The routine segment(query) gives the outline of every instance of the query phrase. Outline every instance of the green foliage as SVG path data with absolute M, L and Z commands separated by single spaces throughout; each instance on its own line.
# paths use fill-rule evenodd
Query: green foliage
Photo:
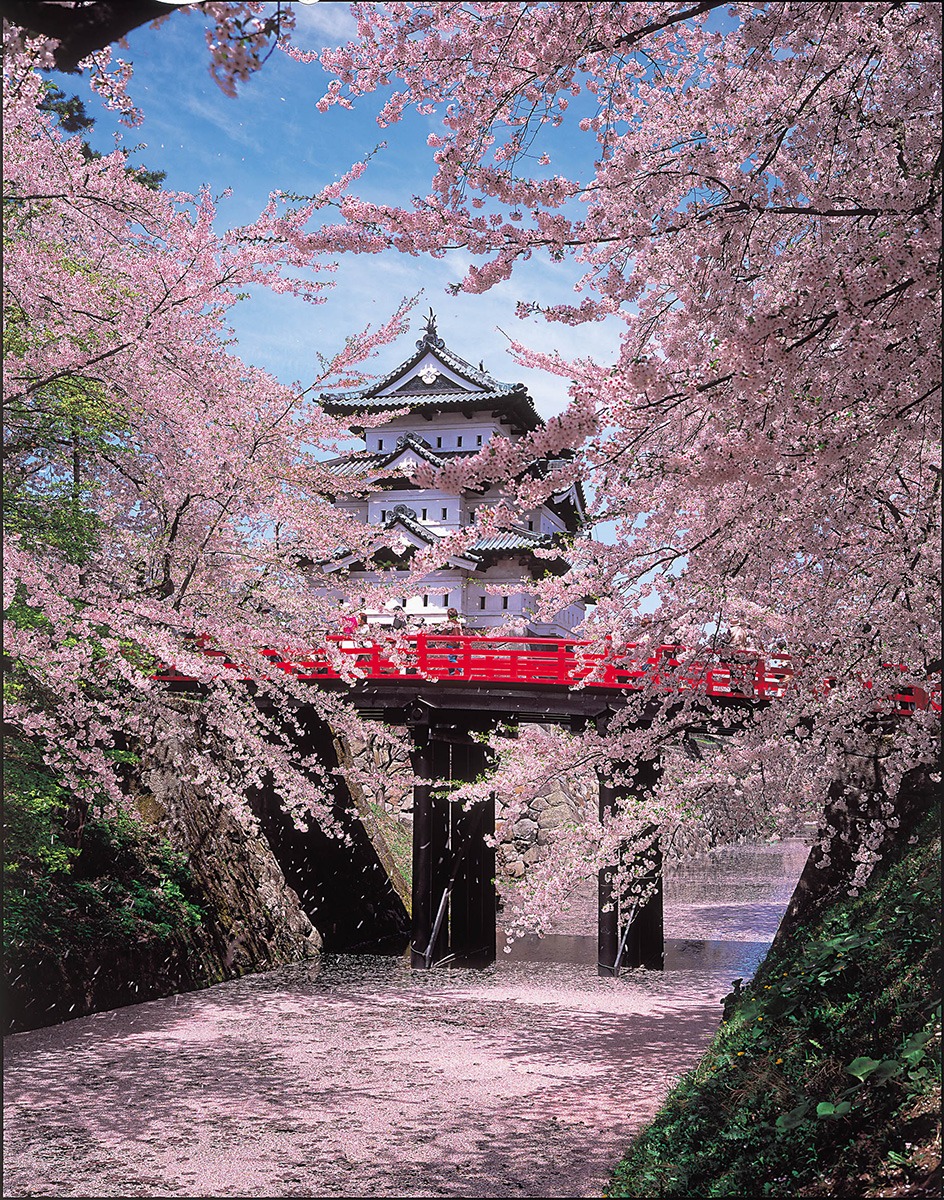
M 4 420 L 3 527 L 7 532 L 17 534 L 25 549 L 58 551 L 70 562 L 78 564 L 88 561 L 98 544 L 101 524 L 91 505 L 95 485 L 83 466 L 102 449 L 118 455 L 124 422 L 109 403 L 100 384 L 70 375 L 44 385 L 24 388 L 10 397 Z M 30 327 L 14 303 L 4 311 L 5 324 L 3 349 L 5 369 L 15 377 L 19 360 L 33 341 L 44 336 L 43 331 Z
M 34 551 L 40 547 L 59 551 L 68 562 L 79 565 L 88 561 L 97 547 L 100 533 L 100 523 L 96 515 L 81 504 L 72 493 L 72 489 L 62 483 L 49 485 L 41 495 L 33 489 L 4 488 L 3 500 L 4 512 L 4 528 L 9 532 L 19 534 L 23 547 Z
M 82 132 L 94 126 L 94 119 L 88 116 L 83 100 L 75 95 L 69 97 L 61 88 L 54 84 L 47 82 L 45 94 L 39 105 L 40 110 L 55 115 L 62 130 L 72 134 Z
M 390 861 L 384 863 L 394 887 L 408 912 L 412 914 L 412 836 L 399 821 L 390 816 L 381 805 L 368 801 L 374 845 L 384 859 L 383 849 L 389 852 Z
M 167 941 L 203 920 L 201 910 L 192 900 L 192 886 L 186 861 L 152 830 L 128 815 L 83 817 L 83 806 L 60 786 L 27 741 L 14 739 L 8 744 L 4 780 L 4 956 L 8 972 L 17 972 L 43 951 L 59 958 L 74 949 L 113 948 L 154 940 Z
M 83 100 L 76 95 L 68 96 L 57 85 L 47 82 L 45 95 L 39 106 L 42 111 L 55 115 L 60 128 L 65 132 L 72 134 L 83 133 L 94 128 L 94 118 L 88 117 Z M 136 167 L 128 166 L 126 169 L 138 182 L 152 190 L 158 190 L 166 177 L 166 171 L 153 171 L 141 166 Z M 85 161 L 93 161 L 102 157 L 101 153 L 93 149 L 85 138 L 80 144 Z
M 38 766 L 36 755 L 28 752 L 31 748 L 24 745 L 18 754 L 10 754 L 4 765 L 4 867 L 5 881 L 14 879 L 31 864 L 36 864 L 42 874 L 53 875 L 70 870 L 76 850 L 63 835 L 63 824 L 68 811 L 67 797 L 51 777 Z M 6 898 L 8 903 L 14 902 L 12 894 Z
M 103 318 L 100 334 L 78 333 L 67 325 L 36 326 L 11 294 L 4 293 L 3 366 L 10 382 L 4 415 L 3 525 L 7 532 L 18 536 L 23 547 L 31 551 L 52 550 L 74 565 L 87 563 L 100 543 L 101 523 L 95 512 L 96 475 L 94 464 L 103 456 L 111 461 L 134 450 L 125 414 L 99 381 L 76 374 L 57 374 L 44 381 L 29 375 L 29 351 L 61 340 L 86 350 L 101 349 L 114 334 L 113 323 Z M 127 300 L 125 284 L 110 279 L 104 271 L 76 259 L 67 243 L 50 249 L 59 256 L 64 275 L 82 276 L 96 284 L 117 318 Z M 55 115 L 63 131 L 79 134 L 93 127 L 81 101 L 49 83 L 41 108 Z M 159 188 L 164 173 L 130 165 L 125 169 L 146 187 Z M 4 240 L 30 235 L 9 218 L 16 207 L 4 212 Z M 83 153 L 88 161 L 102 156 L 83 142 Z
M 718 1035 L 697 1069 L 679 1083 L 650 1127 L 642 1133 L 613 1173 L 608 1197 L 802 1195 L 829 1180 L 829 1195 L 863 1195 L 863 1181 L 881 1173 L 888 1163 L 907 1166 L 904 1143 L 934 1136 L 928 1102 L 940 1089 L 940 972 L 939 937 L 935 915 L 940 912 L 940 837 L 937 813 L 921 828 L 919 842 L 877 870 L 863 894 L 836 904 L 791 943 L 769 955 L 749 988 L 735 981 Z

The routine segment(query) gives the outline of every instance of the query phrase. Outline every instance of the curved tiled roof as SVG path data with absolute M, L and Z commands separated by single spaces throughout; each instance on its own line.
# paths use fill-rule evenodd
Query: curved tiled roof
M 481 539 L 472 545 L 471 550 L 478 552 L 511 551 L 521 551 L 539 548 L 551 548 L 552 540 L 550 536 L 522 530 L 506 530 Z
M 393 462 L 403 454 L 411 451 L 438 469 L 444 467 L 449 459 L 460 454 L 464 457 L 475 452 L 455 452 L 444 455 L 435 453 L 424 440 L 413 434 L 408 433 L 398 438 L 396 447 L 392 451 L 373 452 L 361 451 L 347 457 L 330 460 L 327 464 L 333 473 L 339 476 L 351 476 L 361 472 L 374 473 Z
M 370 452 L 361 452 L 345 457 L 327 461 L 324 465 L 329 468 L 332 474 L 341 477 L 358 475 L 363 472 L 368 475 L 371 470 L 381 464 L 388 456 L 385 454 Z
M 517 552 L 538 548 L 551 548 L 554 542 L 550 536 L 522 530 L 505 530 L 479 539 L 463 552 L 463 556 L 476 557 L 481 553 L 508 551 Z M 386 529 L 400 524 L 429 544 L 434 544 L 442 535 L 437 527 L 423 524 L 410 515 L 406 505 L 396 505 L 386 523 Z
M 489 374 L 481 364 L 478 369 L 447 347 L 443 339 L 438 336 L 434 315 L 431 308 L 423 336 L 415 342 L 415 351 L 408 359 L 366 388 L 336 395 L 328 398 L 335 400 L 372 397 L 409 371 L 429 351 L 455 373 L 468 382 L 487 391 L 506 393 L 524 386 L 501 382 Z
M 441 407 L 475 404 L 481 405 L 526 395 L 524 384 L 506 387 L 474 392 L 454 391 L 395 393 L 382 396 L 372 396 L 366 392 L 343 393 L 332 396 L 326 395 L 322 397 L 325 408 L 352 412 L 374 411 L 386 409 L 411 409 L 430 406 Z
M 417 341 L 414 353 L 397 367 L 366 387 L 353 391 L 321 394 L 320 398 L 325 410 L 337 416 L 354 415 L 359 412 L 374 412 L 405 408 L 411 410 L 416 408 L 446 410 L 488 407 L 506 408 L 509 415 L 525 428 L 533 429 L 543 425 L 525 385 L 521 383 L 511 384 L 495 379 L 480 365 L 478 369 L 447 347 L 436 331 L 435 318 L 431 311 L 422 337 Z M 379 395 L 416 366 L 428 354 L 470 386 L 468 390 L 441 374 L 429 386 L 436 386 L 435 392 L 419 387 L 398 393 Z
M 458 553 L 455 557 L 481 563 L 486 556 L 497 554 L 519 554 L 537 549 L 553 549 L 555 542 L 553 535 L 541 534 L 523 530 L 504 530 L 479 539 L 465 550 Z M 385 523 L 384 529 L 391 529 L 398 524 L 428 545 L 433 545 L 443 536 L 436 527 L 424 524 L 410 515 L 405 505 L 398 505 Z M 339 546 L 334 557 L 343 557 L 351 552 Z
M 415 519 L 415 514 L 411 517 L 406 510 L 406 505 L 398 505 L 393 509 L 393 514 L 385 523 L 385 528 L 391 528 L 395 525 L 400 524 L 415 535 L 428 544 L 432 544 L 438 539 L 438 534 L 428 526 Z
M 414 366 L 429 352 L 467 382 L 487 391 L 509 392 L 521 386 L 497 380 L 483 369 L 476 368 L 447 347 L 439 338 L 438 344 L 428 343 L 426 339 L 422 339 L 416 343 L 417 349 L 411 356 L 397 367 L 364 389 L 340 394 L 349 397 L 371 395 L 388 387 Z

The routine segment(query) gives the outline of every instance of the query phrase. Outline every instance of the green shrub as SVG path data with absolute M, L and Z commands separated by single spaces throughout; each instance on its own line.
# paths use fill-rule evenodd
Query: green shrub
M 56 781 L 29 743 L 13 740 L 4 772 L 4 952 L 7 969 L 15 969 L 42 951 L 61 957 L 71 950 L 171 939 L 181 930 L 200 923 L 203 914 L 192 898 L 192 885 L 186 861 L 153 830 L 127 815 L 83 817 L 82 808 Z
M 940 830 L 936 812 L 919 830 L 919 839 L 877 870 L 863 894 L 834 905 L 815 924 L 767 958 L 750 986 L 742 991 L 739 980 L 726 1000 L 723 1024 L 699 1067 L 678 1084 L 651 1126 L 641 1134 L 615 1169 L 606 1195 L 613 1197 L 703 1197 L 812 1194 L 828 1178 L 828 1195 L 863 1195 L 863 1185 L 889 1162 L 907 1170 L 906 1144 L 932 1139 L 940 1084 L 940 962 L 937 918 L 940 908 Z

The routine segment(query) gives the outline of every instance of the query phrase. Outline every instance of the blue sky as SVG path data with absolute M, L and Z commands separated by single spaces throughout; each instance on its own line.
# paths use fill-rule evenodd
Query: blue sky
M 367 198 L 407 204 L 413 192 L 427 192 L 433 152 L 425 143 L 437 120 L 412 114 L 398 125 L 381 131 L 374 120 L 380 101 L 368 96 L 351 113 L 336 107 L 321 115 L 314 108 L 325 89 L 326 77 L 317 65 L 298 64 L 277 50 L 233 99 L 225 96 L 209 76 L 204 15 L 179 9 L 157 31 L 145 26 L 129 35 L 129 48 L 114 51 L 135 66 L 129 93 L 146 118 L 142 127 L 129 131 L 103 110 L 82 78 L 56 76 L 66 93 L 78 92 L 98 122 L 91 141 L 105 151 L 119 130 L 126 148 L 139 146 L 133 160 L 167 173 L 166 187 L 193 193 L 206 183 L 215 195 L 232 188 L 232 195 L 220 203 L 219 224 L 230 227 L 256 218 L 272 190 L 310 194 L 341 175 L 381 141 L 388 143 L 356 186 Z M 308 384 L 316 368 L 316 353 L 332 354 L 348 334 L 386 318 L 402 296 L 423 292 L 413 323 L 414 331 L 430 304 L 437 313 L 440 333 L 454 350 L 470 360 L 481 360 L 500 379 L 527 382 L 540 412 L 547 417 L 562 409 L 567 382 L 518 366 L 506 352 L 508 335 L 542 351 L 558 350 L 565 356 L 611 360 L 617 351 L 619 324 L 571 326 L 550 325 L 539 317 L 521 321 L 514 314 L 519 299 L 553 303 L 571 301 L 580 265 L 531 259 L 508 281 L 481 295 L 448 296 L 445 287 L 462 276 L 469 259 L 459 252 L 441 260 L 389 254 L 345 257 L 340 261 L 335 286 L 324 305 L 313 307 L 293 298 L 261 291 L 236 307 L 232 316 L 242 359 L 273 372 L 283 382 Z M 309 50 L 340 43 L 356 30 L 347 4 L 326 1 L 295 7 L 298 19 L 296 43 Z M 406 355 L 416 334 L 383 350 L 372 368 L 381 374 Z M 570 140 L 559 132 L 554 135 L 554 170 L 569 174 Z

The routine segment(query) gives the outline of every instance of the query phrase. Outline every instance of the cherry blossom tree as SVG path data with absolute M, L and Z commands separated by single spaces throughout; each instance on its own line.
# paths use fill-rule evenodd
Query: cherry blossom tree
M 371 531 L 343 517 L 331 502 L 324 452 L 347 434 L 311 400 L 324 380 L 363 381 L 355 364 L 403 329 L 401 307 L 383 328 L 353 338 L 307 386 L 286 387 L 231 354 L 226 313 L 249 288 L 263 286 L 318 304 L 323 287 L 307 251 L 286 255 L 283 242 L 291 226 L 273 201 L 255 224 L 224 234 L 215 233 L 216 206 L 208 193 L 190 197 L 144 186 L 119 152 L 91 159 L 43 108 L 44 86 L 34 67 L 47 49 L 13 35 L 4 58 L 4 253 L 5 649 L 9 671 L 5 713 L 8 733 L 37 749 L 82 813 L 125 804 L 122 763 L 128 750 L 167 740 L 192 719 L 152 677 L 159 665 L 174 664 L 208 688 L 199 712 L 208 734 L 223 737 L 246 768 L 241 780 L 232 780 L 210 752 L 177 766 L 246 816 L 245 787 L 268 777 L 301 821 L 315 817 L 330 826 L 331 778 L 317 760 L 299 760 L 291 736 L 292 711 L 313 702 L 341 733 L 359 730 L 355 714 L 276 669 L 256 651 L 263 646 L 306 648 L 337 620 L 336 604 L 319 585 L 318 567 L 342 544 L 372 552 Z M 200 652 L 195 633 L 238 656 L 269 705 L 249 703 L 241 673 Z
M 1 0 L 0 13 L 14 25 L 34 36 L 46 38 L 53 65 L 60 71 L 79 72 L 85 62 L 145 23 L 159 28 L 176 11 L 199 13 L 210 19 L 206 37 L 211 54 L 210 72 L 225 94 L 235 96 L 236 86 L 261 66 L 280 41 L 287 39 L 295 27 L 295 15 L 291 2 L 265 3 L 258 0 L 75 0 Z
M 734 627 L 759 654 L 789 654 L 796 676 L 785 697 L 733 731 L 720 757 L 668 776 L 658 803 L 669 806 L 734 787 L 770 811 L 820 804 L 833 780 L 848 778 L 856 755 L 881 762 L 868 785 L 886 807 L 864 807 L 864 823 L 895 828 L 894 798 L 903 775 L 935 762 L 938 714 L 927 696 L 939 685 L 940 315 L 940 8 L 923 4 L 608 3 L 357 5 L 358 38 L 319 59 L 334 77 L 319 107 L 352 106 L 374 91 L 384 98 L 378 124 L 390 127 L 410 108 L 435 119 L 429 191 L 405 208 L 346 195 L 335 202 L 339 220 L 311 230 L 310 250 L 369 253 L 389 244 L 411 254 L 464 250 L 474 261 L 457 289 L 485 292 L 534 254 L 578 262 L 585 269 L 572 304 L 522 304 L 522 312 L 573 325 L 614 317 L 625 325 L 616 362 L 568 361 L 516 347 L 520 361 L 572 380 L 570 408 L 531 438 L 452 466 L 444 486 L 513 477 L 536 452 L 577 451 L 553 478 L 528 481 L 520 500 L 530 506 L 578 476 L 592 485 L 594 520 L 616 522 L 613 542 L 578 542 L 570 574 L 534 589 L 547 614 L 589 592 L 600 598 L 586 632 L 613 647 L 637 642 L 642 614 L 652 607 L 651 642 L 682 643 L 702 663 Z M 639 719 L 646 697 L 615 717 L 594 751 L 597 761 L 637 761 L 669 750 L 698 713 L 665 705 L 652 727 Z M 878 721 L 875 704 L 905 679 L 923 686 L 914 717 Z M 874 830 L 863 841 L 855 882 L 864 880 L 882 840 Z M 517 782 L 526 789 L 541 771 L 541 754 L 518 761 Z M 554 170 L 565 140 L 568 163 L 583 153 L 583 172 Z M 586 737 L 570 753 L 587 758 Z
M 616 528 L 613 540 L 578 539 L 571 572 L 534 588 L 542 616 L 590 593 L 598 599 L 586 632 L 595 649 L 638 660 L 640 639 L 685 647 L 607 727 L 575 738 L 535 735 L 497 744 L 506 795 L 525 799 L 546 772 L 628 764 L 620 779 L 633 794 L 623 813 L 572 840 L 585 865 L 650 821 L 701 810 L 785 814 L 843 799 L 858 762 L 862 793 L 851 883 L 861 884 L 899 818 L 898 786 L 937 761 L 939 670 L 940 8 L 920 3 L 727 4 L 681 3 L 355 5 L 358 39 L 319 58 L 334 77 L 319 107 L 323 113 L 381 94 L 380 126 L 394 125 L 409 107 L 433 119 L 430 187 L 408 207 L 368 202 L 354 193 L 365 164 L 305 203 L 275 197 L 259 225 L 225 246 L 212 238 L 210 198 L 198 198 L 187 236 L 129 217 L 121 238 L 139 248 L 151 240 L 192 273 L 175 320 L 220 319 L 225 294 L 250 278 L 286 288 L 282 266 L 324 262 L 324 256 L 397 248 L 412 255 L 464 250 L 474 263 L 455 287 L 477 294 L 510 277 L 532 255 L 581 264 L 575 301 L 550 305 L 540 296 L 520 311 L 574 326 L 613 317 L 625 326 L 616 361 L 566 361 L 516 345 L 519 360 L 570 380 L 570 406 L 528 439 L 489 447 L 435 477 L 444 488 L 516 478 L 535 457 L 573 451 L 547 478 L 525 477 L 515 501 L 529 508 L 581 477 L 593 495 L 592 520 Z M 236 596 L 292 578 L 280 531 L 291 529 L 292 552 L 316 558 L 314 529 L 300 509 L 297 472 L 262 472 L 280 488 L 247 487 L 261 459 L 284 463 L 314 436 L 273 384 L 251 388 L 276 434 L 258 444 L 244 417 L 235 416 L 226 475 L 200 451 L 207 420 L 168 398 L 171 420 L 124 400 L 117 425 L 128 428 L 155 430 L 180 434 L 168 456 L 182 483 L 130 484 L 105 451 L 95 451 L 121 564 L 146 563 L 127 636 L 149 629 L 207 628 L 230 636 Z M 688 733 L 706 718 L 683 681 L 728 650 L 728 635 L 755 659 L 776 656 L 792 675 L 784 694 L 746 719 L 733 714 L 720 751 L 681 767 Z M 24 306 L 23 335 L 51 358 L 35 382 L 81 367 L 77 350 L 116 372 L 142 352 L 131 337 L 111 354 L 94 319 L 65 347 L 48 301 Z M 76 294 L 137 311 L 140 330 L 168 278 L 158 271 L 140 291 L 96 257 L 92 275 L 76 269 Z M 211 38 L 213 67 L 226 90 L 262 59 L 242 38 L 243 56 Z M 11 222 L 38 221 L 48 187 L 25 167 Z M 368 552 L 371 546 L 328 511 L 318 533 Z M 635 787 L 634 767 L 657 757 L 667 766 L 655 795 Z M 900 720 L 884 698 L 904 681 L 917 685 L 914 714 Z M 553 907 L 561 855 L 532 885 L 536 906 Z M 205 412 L 237 404 L 230 389 L 195 388 Z M 237 628 L 253 645 L 273 632 L 258 616 Z M 136 396 L 137 375 L 117 378 L 119 396 Z M 305 478 L 305 503 L 318 492 L 317 468 Z M 480 519 L 511 522 L 516 503 Z M 74 588 L 89 588 L 91 573 L 74 567 Z M 298 617 L 282 586 L 270 597 Z M 120 438 L 133 436 L 95 427 L 88 438 Z M 59 231 L 51 253 L 71 262 Z M 149 387 L 167 374 L 150 358 Z M 449 542 L 454 554 L 479 528 Z M 152 637 L 154 654 L 178 649 Z M 73 603 L 55 619 L 79 620 Z

